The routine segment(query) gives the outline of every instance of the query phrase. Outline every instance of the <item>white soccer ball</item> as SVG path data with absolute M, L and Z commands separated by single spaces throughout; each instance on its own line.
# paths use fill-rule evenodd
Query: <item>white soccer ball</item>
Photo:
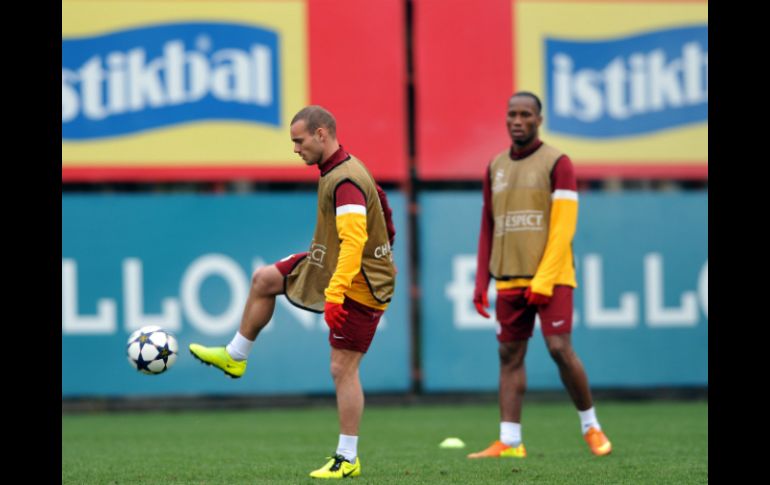
M 170 333 L 158 326 L 145 326 L 132 333 L 127 342 L 128 361 L 137 371 L 147 374 L 162 374 L 175 363 L 178 353 L 178 344 L 176 338 Z

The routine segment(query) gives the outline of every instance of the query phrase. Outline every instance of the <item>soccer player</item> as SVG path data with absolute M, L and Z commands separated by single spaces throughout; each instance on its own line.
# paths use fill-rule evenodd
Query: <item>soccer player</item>
M 396 273 L 391 250 L 395 234 L 391 213 L 385 194 L 360 160 L 345 151 L 337 140 L 335 117 L 321 106 L 308 106 L 299 111 L 291 121 L 290 132 L 295 152 L 309 165 L 316 165 L 319 171 L 317 223 L 309 252 L 291 255 L 273 264 L 254 271 L 239 330 L 226 347 L 206 347 L 194 343 L 190 345 L 190 352 L 204 363 L 215 366 L 234 378 L 242 377 L 246 369 L 247 358 L 258 335 L 272 317 L 276 295 L 284 294 L 292 304 L 307 310 L 323 314 L 329 329 L 328 339 L 331 346 L 331 372 L 335 386 L 340 429 L 337 450 L 322 467 L 310 473 L 313 478 L 340 478 L 358 476 L 361 472 L 361 462 L 357 452 L 359 425 L 364 407 L 364 398 L 359 376 L 359 365 L 373 338 L 379 321 L 393 294 Z
M 528 342 L 533 333 L 536 314 L 540 316 L 541 328 L 549 352 L 558 367 L 561 379 L 578 411 L 583 435 L 592 453 L 599 456 L 610 454 L 612 447 L 598 421 L 584 368 L 571 343 L 573 307 L 573 289 L 577 287 L 571 246 L 577 223 L 578 205 L 577 185 L 572 162 L 564 153 L 540 140 L 537 132 L 542 122 L 541 103 L 535 93 L 518 92 L 508 100 L 507 127 L 513 144 L 491 160 L 483 181 L 483 204 L 477 258 L 477 272 L 473 300 L 479 314 L 489 319 L 487 290 L 491 276 L 496 279 L 497 298 L 496 311 L 500 369 L 499 396 L 501 418 L 499 439 L 484 450 L 470 454 L 469 458 L 498 457 L 526 457 L 526 451 L 522 439 L 521 412 L 526 386 L 525 358 Z

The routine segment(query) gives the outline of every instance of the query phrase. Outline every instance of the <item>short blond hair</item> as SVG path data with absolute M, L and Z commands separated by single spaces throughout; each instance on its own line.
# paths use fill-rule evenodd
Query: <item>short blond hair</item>
M 312 134 L 320 127 L 325 127 L 332 138 L 336 139 L 336 121 L 333 115 L 326 109 L 318 105 L 310 105 L 300 110 L 292 119 L 291 124 L 292 125 L 301 120 L 305 120 L 307 131 Z

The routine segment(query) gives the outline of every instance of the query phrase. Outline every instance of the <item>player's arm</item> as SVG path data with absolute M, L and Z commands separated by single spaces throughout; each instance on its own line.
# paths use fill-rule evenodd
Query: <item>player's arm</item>
M 491 194 L 489 167 L 488 165 L 483 182 L 482 192 L 483 202 L 481 214 L 481 224 L 478 242 L 477 259 L 476 277 L 473 301 L 477 310 L 482 316 L 489 317 L 489 314 L 483 309 L 489 307 L 487 295 L 488 287 L 490 279 L 489 264 L 489 260 L 491 251 L 494 222 L 492 211 Z
M 354 276 L 360 272 L 363 251 L 368 238 L 366 208 L 366 199 L 360 189 L 350 182 L 344 182 L 337 187 L 335 192 L 336 208 L 336 226 L 340 244 L 340 250 L 336 268 L 325 291 L 326 302 L 340 304 L 344 302 L 344 294 L 350 289 Z
M 552 189 L 552 203 L 550 217 L 548 238 L 544 253 L 530 287 L 532 293 L 548 296 L 552 296 L 555 281 L 569 254 L 569 249 L 576 231 L 578 210 L 578 201 L 577 184 L 573 164 L 567 156 L 563 155 L 557 162 L 551 175 Z

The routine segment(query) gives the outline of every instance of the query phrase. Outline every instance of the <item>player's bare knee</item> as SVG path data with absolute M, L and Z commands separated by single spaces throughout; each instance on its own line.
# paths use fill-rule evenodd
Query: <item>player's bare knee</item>
M 512 347 L 504 345 L 499 345 L 499 357 L 501 366 L 506 368 L 515 369 L 519 367 L 523 364 L 524 356 L 524 352 Z
M 509 365 L 513 358 L 513 352 L 509 349 L 501 345 L 498 350 L 499 356 L 500 361 L 501 365 Z
M 260 296 L 266 296 L 273 293 L 274 282 L 273 282 L 267 266 L 262 266 L 264 267 L 257 268 L 252 275 L 251 282 L 251 291 Z
M 559 339 L 560 340 L 551 340 L 547 342 L 548 351 L 554 361 L 560 365 L 567 363 L 571 357 L 572 353 L 572 349 L 571 344 L 567 341 Z
M 330 367 L 330 371 L 333 378 L 336 381 L 343 379 L 347 377 L 352 374 L 356 370 L 343 363 L 332 361 Z
M 252 275 L 251 280 L 251 290 L 258 293 L 260 289 L 263 285 L 262 281 L 264 278 L 264 271 L 263 266 L 255 270 Z

